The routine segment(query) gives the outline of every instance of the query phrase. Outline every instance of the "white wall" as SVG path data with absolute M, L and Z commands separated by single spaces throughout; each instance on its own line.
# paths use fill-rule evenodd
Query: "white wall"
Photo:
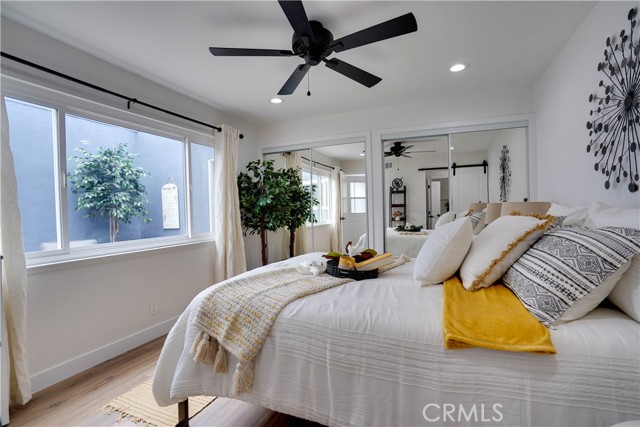
M 536 124 L 536 140 L 538 171 L 532 178 L 537 184 L 539 199 L 559 202 L 569 205 L 584 205 L 598 200 L 616 206 L 640 206 L 640 192 L 630 193 L 625 185 L 614 186 L 609 190 L 605 190 L 603 175 L 594 171 L 595 158 L 585 150 L 590 139 L 586 125 L 591 107 L 587 97 L 598 89 L 598 82 L 605 76 L 597 71 L 596 65 L 604 59 L 603 53 L 607 37 L 619 34 L 622 29 L 629 31 L 627 14 L 630 9 L 639 6 L 637 2 L 602 2 L 597 5 L 574 34 L 533 88 Z
M 68 263 L 53 267 L 29 269 L 27 297 L 28 311 L 27 338 L 34 392 L 166 333 L 194 295 L 213 283 L 213 244 L 209 243 Z M 175 92 L 6 19 L 2 17 L 2 51 L 8 53 L 141 100 L 213 124 L 227 123 L 241 130 L 245 137 L 241 143 L 239 166 L 243 167 L 248 161 L 259 157 L 260 153 L 255 143 L 257 134 L 250 123 Z M 110 105 L 126 108 L 125 101 L 33 71 L 2 59 L 3 72 L 48 85 L 56 85 L 68 92 Z M 187 127 L 195 125 L 138 106 L 137 111 L 144 115 Z M 159 314 L 150 317 L 148 305 L 151 300 L 158 300 Z M 253 257 L 256 251 L 249 251 L 249 265 L 258 265 Z

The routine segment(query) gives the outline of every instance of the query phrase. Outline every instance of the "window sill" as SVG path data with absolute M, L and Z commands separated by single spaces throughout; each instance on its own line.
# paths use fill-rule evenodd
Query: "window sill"
M 317 227 L 327 226 L 331 226 L 332 224 L 332 223 L 328 221 L 326 222 L 322 222 L 311 224 L 306 224 L 307 229 L 308 228 Z
M 27 254 L 26 264 L 28 274 L 38 273 L 65 268 L 72 264 L 76 266 L 116 259 L 122 256 L 129 257 L 136 254 L 147 255 L 157 251 L 173 250 L 186 246 L 214 244 L 213 236 L 209 235 L 189 239 L 182 237 L 171 239 L 148 239 L 154 242 L 145 241 L 123 242 L 108 244 L 104 244 L 87 247 L 75 248 L 71 252 L 51 251 L 45 255 L 38 252 Z

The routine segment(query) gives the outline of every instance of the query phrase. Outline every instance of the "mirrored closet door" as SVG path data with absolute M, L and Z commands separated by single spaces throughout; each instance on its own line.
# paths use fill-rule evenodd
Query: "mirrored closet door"
M 452 212 L 444 220 L 469 209 L 469 204 L 508 201 L 521 201 L 529 196 L 526 122 L 478 126 L 477 130 L 471 127 L 426 132 L 422 135 L 418 132 L 383 136 L 385 199 L 384 203 L 385 233 L 385 250 L 397 254 L 404 253 L 409 256 L 416 256 L 430 230 L 435 228 L 438 221 L 445 213 Z M 406 225 L 422 228 L 422 232 L 405 232 Z
M 367 194 L 365 168 L 365 142 L 317 146 L 312 148 L 284 151 L 269 152 L 264 155 L 265 160 L 272 160 L 276 169 L 283 168 L 298 168 L 304 186 L 313 191 L 313 200 L 308 200 L 312 207 L 313 216 L 307 224 L 296 231 L 295 255 L 312 252 L 343 251 L 348 242 L 355 244 L 359 241 L 366 246 L 367 236 Z M 269 262 L 289 258 L 289 233 L 285 230 L 267 233 Z

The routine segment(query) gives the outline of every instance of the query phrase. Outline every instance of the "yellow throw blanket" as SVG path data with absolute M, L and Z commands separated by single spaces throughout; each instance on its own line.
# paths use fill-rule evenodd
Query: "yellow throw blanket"
M 549 330 L 527 311 L 515 295 L 501 283 L 472 292 L 465 290 L 459 278 L 455 276 L 444 283 L 443 333 L 446 349 L 459 349 L 471 347 L 483 347 L 497 350 L 557 354 L 552 342 Z

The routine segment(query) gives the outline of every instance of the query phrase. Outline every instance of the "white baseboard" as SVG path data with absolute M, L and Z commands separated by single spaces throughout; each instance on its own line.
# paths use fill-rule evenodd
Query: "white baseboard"
M 31 375 L 32 392 L 35 393 L 59 382 L 137 347 L 161 336 L 167 333 L 176 322 L 177 316 L 155 325 L 81 355 L 64 362 Z

